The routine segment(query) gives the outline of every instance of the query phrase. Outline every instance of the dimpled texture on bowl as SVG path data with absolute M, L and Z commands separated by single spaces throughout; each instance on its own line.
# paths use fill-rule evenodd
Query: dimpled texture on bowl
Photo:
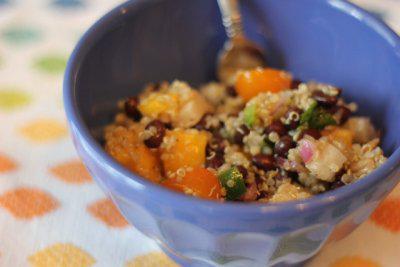
M 292 264 L 301 262 L 311 257 L 326 243 L 344 236 L 367 218 L 372 211 L 399 180 L 400 108 L 400 39 L 383 24 L 362 10 L 344 1 L 336 0 L 263 0 L 241 1 L 246 35 L 266 50 L 269 66 L 287 69 L 302 80 L 315 80 L 332 83 L 344 89 L 344 97 L 359 104 L 359 113 L 370 117 L 383 133 L 383 147 L 389 158 L 384 165 L 357 183 L 302 201 L 278 204 L 219 203 L 194 198 L 173 192 L 150 183 L 120 166 L 103 151 L 101 144 L 102 127 L 111 121 L 116 111 L 116 102 L 123 97 L 137 94 L 144 84 L 153 81 L 181 79 L 197 86 L 214 78 L 216 56 L 225 39 L 216 0 L 142 0 L 128 2 L 116 8 L 101 19 L 87 32 L 78 44 L 69 61 L 64 82 L 64 96 L 66 112 L 77 151 L 99 185 L 114 201 L 128 221 L 144 234 L 157 241 L 164 250 L 177 261 L 187 266 L 263 266 L 281 263 Z

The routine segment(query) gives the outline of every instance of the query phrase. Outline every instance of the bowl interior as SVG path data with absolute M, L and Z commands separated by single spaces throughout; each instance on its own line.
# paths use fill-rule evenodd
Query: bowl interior
M 265 49 L 269 66 L 287 69 L 302 80 L 314 80 L 331 83 L 344 89 L 344 97 L 359 104 L 359 114 L 370 116 L 375 124 L 383 133 L 383 145 L 386 155 L 390 155 L 400 144 L 400 74 L 400 49 L 398 39 L 369 17 L 365 17 L 356 9 L 345 2 L 337 0 L 325 1 L 303 0 L 292 1 L 256 0 L 241 2 L 246 34 Z M 76 79 L 75 96 L 80 114 L 95 138 L 101 141 L 101 128 L 112 120 L 116 110 L 116 102 L 123 97 L 137 94 L 145 83 L 154 81 L 182 79 L 193 85 L 198 85 L 214 79 L 214 66 L 217 53 L 225 39 L 218 9 L 215 0 L 153 0 L 151 1 L 137 1 L 127 4 L 115 11 L 115 16 L 101 21 L 85 47 L 87 53 L 81 63 Z

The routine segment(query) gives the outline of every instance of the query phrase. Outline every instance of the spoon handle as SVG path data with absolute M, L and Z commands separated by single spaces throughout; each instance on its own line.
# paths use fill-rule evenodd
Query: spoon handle
M 221 13 L 222 17 L 222 21 L 225 28 L 225 30 L 229 38 L 234 38 L 238 36 L 242 36 L 243 34 L 243 29 L 240 10 L 239 9 L 239 5 L 238 0 L 217 0 Z

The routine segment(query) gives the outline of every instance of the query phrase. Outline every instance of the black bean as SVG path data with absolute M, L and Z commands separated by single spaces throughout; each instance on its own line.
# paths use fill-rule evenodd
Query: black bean
M 257 172 L 255 173 L 254 174 L 255 178 L 255 182 L 258 184 L 260 184 L 264 181 L 263 180 Z
M 344 106 L 340 105 L 336 105 L 327 109 L 327 113 L 328 112 L 333 115 L 337 115 L 339 119 L 339 123 L 341 124 L 347 121 L 351 114 L 352 113 L 350 109 Z
M 243 179 L 246 179 L 248 175 L 248 172 L 246 168 L 240 165 L 236 166 L 237 170 L 242 174 Z
M 321 105 L 326 107 L 330 107 L 335 105 L 337 103 L 338 99 L 336 96 L 331 96 L 326 94 L 321 91 L 314 91 L 312 95 L 315 100 Z
M 339 107 L 337 112 L 339 113 L 340 119 L 340 124 L 345 123 L 347 121 L 351 114 L 352 113 L 350 109 L 344 106 L 341 106 Z
M 347 171 L 343 168 L 341 168 L 335 175 L 336 180 L 334 182 L 330 183 L 330 189 L 332 190 L 340 187 L 346 185 L 342 182 L 341 178 L 346 172 Z
M 300 117 L 302 113 L 302 110 L 296 107 L 292 107 L 294 108 L 291 108 L 285 113 L 284 118 L 285 123 L 287 128 L 290 130 L 296 129 L 298 126 L 300 121 Z
M 170 130 L 173 129 L 173 127 L 171 123 L 164 123 L 164 126 L 167 127 L 165 128 Z
M 274 121 L 266 128 L 264 132 L 267 136 L 272 132 L 276 132 L 279 136 L 283 136 L 283 135 L 287 134 L 287 131 L 285 127 L 282 122 L 278 121 Z
M 331 190 L 336 189 L 345 185 L 340 179 L 335 181 L 331 184 L 330 188 Z
M 264 191 L 260 191 L 257 200 L 259 199 L 270 198 L 271 196 L 269 192 Z
M 205 164 L 206 168 L 210 168 L 217 169 L 224 164 L 224 158 L 223 154 L 215 151 L 210 151 L 206 158 L 206 160 Z
M 157 82 L 153 84 L 152 85 L 152 91 L 154 91 L 155 92 L 160 90 L 161 86 L 162 85 L 158 82 Z
M 234 86 L 228 86 L 227 88 L 226 86 L 226 91 L 228 95 L 232 97 L 236 97 L 237 95 L 237 94 L 236 90 Z
M 329 108 L 326 109 L 327 112 L 333 115 L 339 110 L 340 106 L 334 105 L 336 106 L 333 106 Z
M 222 122 L 219 122 L 219 125 L 217 127 L 212 125 L 207 125 L 207 121 L 209 117 L 213 115 L 212 113 L 207 113 L 203 115 L 203 116 L 200 120 L 194 127 L 194 128 L 198 130 L 215 131 L 223 125 Z
M 337 180 L 340 180 L 342 176 L 346 173 L 346 170 L 343 168 L 339 170 L 335 175 L 335 176 Z
M 206 152 L 209 151 L 209 152 L 214 151 L 218 153 L 222 153 L 223 155 L 226 145 L 224 141 L 223 137 L 222 137 L 218 135 L 214 135 L 211 139 L 209 143 L 207 144 L 206 148 Z
M 252 163 L 259 169 L 266 171 L 272 170 L 276 168 L 273 156 L 263 154 L 259 154 L 252 157 Z
M 287 156 L 289 149 L 293 148 L 295 145 L 295 144 L 290 136 L 284 136 L 280 138 L 280 139 L 275 145 L 274 149 L 274 153 L 280 156 L 285 157 Z
M 275 163 L 279 168 L 283 169 L 285 168 L 285 164 L 287 161 L 286 159 L 282 157 L 276 156 L 275 159 Z
M 246 125 L 241 125 L 241 126 L 237 128 L 233 138 L 234 139 L 233 141 L 237 144 L 242 144 L 243 142 L 243 138 L 250 133 L 250 131 Z
M 291 87 L 289 88 L 293 89 L 297 89 L 301 83 L 302 83 L 304 82 L 298 79 L 293 79 L 291 83 Z
M 145 130 L 149 130 L 154 131 L 152 135 L 148 138 L 144 140 L 145 145 L 150 148 L 158 148 L 161 144 L 163 140 L 163 138 L 165 134 L 165 127 L 163 123 L 161 121 L 157 120 L 154 120 L 148 124 L 145 129 Z
M 200 130 L 207 130 L 207 117 L 211 114 L 207 113 L 205 114 L 204 114 L 200 120 L 194 127 L 195 129 Z
M 125 112 L 128 116 L 129 117 L 136 121 L 140 120 L 142 116 L 142 115 L 138 109 L 138 107 L 139 101 L 137 97 L 129 97 L 125 102 L 124 106 Z
M 299 176 L 297 172 L 295 171 L 286 171 L 288 177 L 289 177 L 293 180 L 298 181 L 298 176 Z
M 306 135 L 308 135 L 314 138 L 314 139 L 318 139 L 322 136 L 321 135 L 320 131 L 319 131 L 315 129 L 306 129 L 302 130 L 302 131 L 299 136 L 299 139 L 303 138 Z
M 246 192 L 241 196 L 240 200 L 248 202 L 251 201 L 255 201 L 259 195 L 259 193 L 258 188 L 256 183 L 246 184 Z
M 216 169 L 222 165 L 224 164 L 224 152 L 226 145 L 224 141 L 224 139 L 220 134 L 216 133 L 217 134 L 214 134 L 209 142 L 206 147 L 206 157 L 207 155 L 206 163 L 206 167 L 210 167 Z

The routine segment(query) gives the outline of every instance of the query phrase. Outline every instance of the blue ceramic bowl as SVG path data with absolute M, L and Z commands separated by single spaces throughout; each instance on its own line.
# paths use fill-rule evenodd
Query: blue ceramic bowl
M 123 97 L 137 94 L 144 84 L 152 81 L 182 79 L 196 85 L 213 79 L 215 58 L 225 39 L 216 0 L 150 0 L 128 2 L 116 8 L 101 19 L 84 35 L 71 56 L 65 76 L 64 89 L 65 107 L 76 148 L 90 172 L 102 188 L 114 201 L 128 221 L 149 237 L 157 241 L 161 247 L 182 264 L 196 266 L 262 266 L 278 263 L 298 263 L 311 257 L 329 240 L 335 240 L 345 235 L 364 220 L 399 180 L 400 140 L 400 39 L 389 28 L 369 14 L 345 1 L 335 0 L 263 0 L 241 1 L 246 34 L 268 52 L 268 65 L 287 69 L 303 80 L 313 79 L 334 84 L 345 89 L 344 97 L 360 104 L 360 113 L 369 115 L 383 132 L 383 149 L 389 158 L 385 164 L 359 182 L 306 200 L 279 204 L 218 203 L 185 196 L 155 185 L 123 168 L 103 151 L 101 144 L 101 130 L 111 119 L 116 110 L 116 102 Z

